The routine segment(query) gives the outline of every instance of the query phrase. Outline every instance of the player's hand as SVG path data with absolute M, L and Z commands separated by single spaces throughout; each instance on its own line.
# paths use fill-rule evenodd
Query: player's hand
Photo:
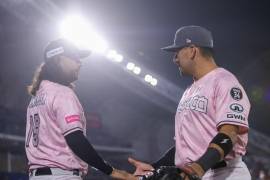
M 116 169 L 113 169 L 113 170 L 110 176 L 114 179 L 121 180 L 137 180 L 140 179 L 131 174 L 125 171 Z
M 150 173 L 153 173 L 151 172 L 155 169 L 149 164 L 145 163 L 141 161 L 136 160 L 132 158 L 128 158 L 128 160 L 130 163 L 136 167 L 136 169 L 134 173 L 135 176 L 139 176 L 146 175 Z
M 141 178 L 141 180 L 179 180 L 201 180 L 201 178 L 192 170 L 186 168 L 191 168 L 189 167 L 183 167 L 183 169 L 173 166 L 162 166 L 157 169 L 155 169 L 152 173 L 152 175 L 146 175 Z
M 194 162 L 195 163 L 192 163 L 183 167 L 182 169 L 181 167 L 182 173 L 180 173 L 180 174 L 183 179 L 184 180 L 201 180 L 201 179 L 205 172 L 204 171 L 200 165 L 198 163 Z
M 183 171 L 177 167 L 175 166 L 162 166 L 154 170 L 152 175 L 146 176 L 144 176 L 140 179 L 143 180 L 193 180 L 191 179 L 185 179 L 185 177 L 180 175 Z

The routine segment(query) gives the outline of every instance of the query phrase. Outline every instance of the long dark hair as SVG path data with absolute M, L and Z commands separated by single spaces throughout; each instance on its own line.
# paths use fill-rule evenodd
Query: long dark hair
M 41 63 L 37 69 L 36 69 L 32 82 L 32 84 L 27 87 L 29 95 L 35 96 L 37 92 L 42 81 L 43 80 L 48 80 L 52 82 L 58 83 L 73 88 L 74 85 L 69 81 L 63 72 L 63 71 L 59 65 L 59 62 L 61 57 L 56 57 L 54 58 L 49 60 L 49 61 Z

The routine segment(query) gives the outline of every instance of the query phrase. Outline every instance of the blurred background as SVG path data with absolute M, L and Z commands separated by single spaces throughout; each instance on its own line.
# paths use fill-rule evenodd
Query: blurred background
M 178 102 L 185 88 L 192 82 L 191 78 L 181 77 L 177 68 L 172 62 L 172 54 L 163 53 L 159 48 L 172 44 L 175 31 L 180 27 L 186 25 L 199 25 L 207 28 L 213 33 L 217 63 L 235 74 L 246 90 L 252 105 L 249 120 L 250 125 L 248 151 L 244 159 L 247 164 L 254 179 L 265 180 L 270 178 L 270 121 L 270 42 L 270 24 L 269 17 L 270 2 L 266 0 L 255 1 L 233 0 L 221 1 L 207 0 L 201 1 L 188 0 L 72 0 L 0 0 L 0 51 L 1 55 L 0 76 L 0 180 L 27 180 L 27 161 L 24 148 L 26 110 L 30 97 L 27 93 L 26 88 L 31 82 L 35 70 L 43 60 L 43 50 L 48 42 L 62 36 L 67 37 L 84 47 L 91 47 L 94 51 L 93 55 L 84 61 L 75 90 L 85 110 L 87 121 L 87 137 L 104 159 L 113 164 L 115 167 L 133 172 L 133 167 L 126 162 L 129 156 L 148 162 L 156 161 L 174 142 L 174 116 Z M 91 168 L 86 179 L 99 180 L 110 178 Z

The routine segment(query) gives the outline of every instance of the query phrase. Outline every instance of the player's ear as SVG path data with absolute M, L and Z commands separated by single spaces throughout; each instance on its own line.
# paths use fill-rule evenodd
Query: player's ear
M 189 57 L 192 61 L 194 59 L 197 53 L 197 47 L 193 45 L 189 46 L 189 53 L 190 57 Z

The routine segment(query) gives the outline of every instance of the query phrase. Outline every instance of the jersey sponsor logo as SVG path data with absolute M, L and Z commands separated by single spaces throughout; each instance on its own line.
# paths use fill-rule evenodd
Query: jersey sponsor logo
M 43 94 L 36 96 L 32 98 L 28 107 L 31 108 L 43 105 L 45 105 L 45 95 Z
M 183 102 L 180 102 L 178 109 L 178 111 L 183 111 L 184 109 L 189 110 L 187 109 L 191 110 L 198 111 L 198 112 L 207 113 L 207 111 L 208 99 L 206 97 L 202 96 L 199 96 L 197 95 L 193 97 L 188 99 Z
M 244 121 L 245 121 L 245 117 L 241 116 L 243 115 L 237 114 L 227 114 L 227 118 L 234 119 L 238 119 Z
M 244 111 L 244 109 L 242 105 L 235 103 L 234 103 L 230 105 L 230 109 L 235 112 L 240 113 Z
M 231 89 L 230 94 L 233 99 L 238 101 L 242 99 L 243 95 L 241 89 L 235 87 Z
M 78 115 L 73 115 L 65 117 L 66 123 L 70 123 L 78 121 L 80 121 L 80 116 Z

